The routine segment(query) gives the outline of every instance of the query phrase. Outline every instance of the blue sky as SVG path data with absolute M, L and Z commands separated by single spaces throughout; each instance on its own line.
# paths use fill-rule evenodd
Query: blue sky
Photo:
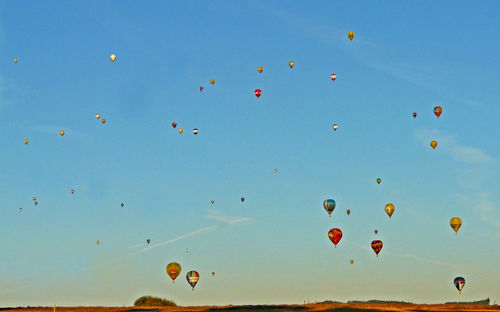
M 499 196 L 500 148 L 498 69 L 500 50 L 497 31 L 499 7 L 497 2 L 368 2 L 311 3 L 302 1 L 232 2 L 93 1 L 79 2 L 34 1 L 26 2 L 1 1 L 0 6 L 0 182 L 0 305 L 129 305 L 140 295 L 153 295 L 172 299 L 182 305 L 285 303 L 322 300 L 391 299 L 424 303 L 490 298 L 499 302 L 500 216 Z M 173 286 L 164 269 L 171 260 L 182 264 L 182 274 Z M 337 226 L 345 234 L 336 249 L 328 239 L 327 232 Z M 200 272 L 200 280 L 193 293 L 184 276 L 190 269 Z M 330 219 L 321 204 L 325 198 L 335 198 L 337 206 Z M 457 236 L 448 224 L 450 217 L 459 216 L 464 223 Z M 451 283 L 456 276 L 465 276 L 466 284 L 461 296 Z M 369 246 L 374 238 L 385 244 L 378 259 Z M 397 209 L 390 220 L 384 211 L 384 204 L 392 202 Z M 438 120 L 431 110 L 439 104 L 444 112 Z M 181 135 L 169 125 L 174 121 L 186 131 Z M 97 112 L 108 122 L 104 125 L 94 118 Z M 345 36 L 349 30 L 356 33 L 352 42 Z M 428 145 L 431 140 L 439 141 L 435 151 Z M 252 92 L 258 88 L 263 92 L 258 100 Z M 108 58 L 112 52 L 118 56 L 113 64 Z M 38 196 L 38 206 L 33 206 L 32 196 Z

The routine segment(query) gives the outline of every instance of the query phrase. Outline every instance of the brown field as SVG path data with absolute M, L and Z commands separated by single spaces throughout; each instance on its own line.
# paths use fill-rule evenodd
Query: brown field
M 248 312 L 298 312 L 302 311 L 307 312 L 319 311 L 332 312 L 346 312 L 391 311 L 482 311 L 500 311 L 500 306 L 478 305 L 445 304 L 377 304 L 355 303 L 357 304 L 318 304 L 296 305 L 273 305 L 217 306 L 153 307 L 56 307 L 56 312 L 237 312 L 241 311 Z M 0 311 L 13 312 L 54 312 L 54 307 L 33 307 L 29 308 L 0 308 Z

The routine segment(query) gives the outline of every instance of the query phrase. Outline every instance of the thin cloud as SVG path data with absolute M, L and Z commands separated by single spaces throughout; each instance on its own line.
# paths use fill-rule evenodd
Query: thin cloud
M 170 244 L 188 237 L 191 237 L 197 235 L 201 233 L 210 231 L 214 230 L 218 227 L 216 226 L 209 226 L 211 227 L 207 227 L 199 229 L 193 232 L 188 233 L 177 237 L 158 244 L 152 245 L 129 255 L 129 257 L 134 256 L 141 253 L 149 251 L 152 249 Z
M 205 217 L 207 218 L 221 221 L 227 224 L 231 225 L 246 222 L 251 221 L 254 219 L 243 217 L 242 217 L 225 216 L 214 210 L 211 210 L 207 216 Z
M 138 244 L 130 246 L 127 248 L 131 249 L 135 248 L 139 248 L 143 246 L 143 244 Z
M 442 150 L 448 153 L 456 160 L 461 162 L 481 164 L 488 164 L 494 162 L 496 159 L 489 155 L 478 148 L 463 145 L 459 143 L 456 137 L 437 130 L 427 129 L 422 129 L 422 128 L 415 131 L 414 135 L 417 140 L 424 144 L 429 145 L 431 140 L 436 140 L 438 143 L 438 149 Z

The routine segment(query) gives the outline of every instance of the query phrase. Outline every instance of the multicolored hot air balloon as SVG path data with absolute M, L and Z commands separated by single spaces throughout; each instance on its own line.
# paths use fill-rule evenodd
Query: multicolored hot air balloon
M 202 87 L 199 88 L 200 92 L 202 92 L 204 88 Z
M 175 280 L 179 275 L 181 271 L 181 265 L 175 262 L 170 262 L 166 267 L 166 273 L 172 280 L 174 284 Z
M 292 62 L 291 60 L 289 63 L 290 68 L 293 68 L 294 64 L 293 60 Z
M 328 236 L 332 243 L 334 244 L 335 248 L 340 241 L 342 237 L 342 232 L 341 230 L 337 228 L 333 228 L 328 232 Z
M 274 173 L 277 173 L 277 169 L 274 169 Z
M 74 188 L 73 190 L 72 188 L 70 192 L 72 193 L 70 194 L 72 194 L 76 193 L 75 192 Z
M 172 124 L 171 124 L 174 129 L 176 128 L 177 124 L 176 122 L 172 122 Z
M 259 66 L 261 67 L 258 67 L 258 72 L 261 73 L 263 72 L 263 67 Z
M 335 131 L 337 130 L 339 126 L 337 124 L 333 124 L 332 129 L 333 127 L 334 132 Z
M 354 35 L 354 32 L 350 31 L 350 33 L 349 31 L 347 35 L 348 37 L 351 41 L 352 41 L 354 37 L 355 33 Z
M 21 208 L 19 208 L 19 210 L 21 213 L 23 209 Z
M 196 271 L 191 271 L 187 273 L 186 277 L 188 282 L 191 286 L 193 291 L 194 291 L 194 288 L 199 280 L 199 273 Z
M 33 198 L 32 196 L 32 200 L 35 201 L 37 201 L 35 200 L 37 199 L 35 195 Z
M 211 200 L 211 202 L 213 205 L 215 201 L 213 200 Z
M 417 117 L 417 113 L 415 112 L 412 114 L 415 119 Z
M 198 129 L 194 128 L 196 129 L 193 129 L 193 134 L 196 135 L 198 134 Z
M 326 199 L 325 201 L 324 199 L 323 206 L 324 208 L 328 213 L 331 218 L 331 215 L 336 206 L 336 204 L 335 200 L 331 199 Z
M 335 81 L 337 76 L 335 75 L 337 74 L 331 74 L 331 76 L 330 76 L 332 80 L 333 83 Z
M 146 241 L 149 246 L 150 243 L 150 239 L 147 239 Z
M 381 182 L 381 178 L 377 178 L 376 181 L 379 185 Z
M 96 119 L 99 119 L 100 118 L 100 114 L 98 113 L 95 115 Z
M 111 54 L 110 56 L 110 60 L 113 62 L 115 62 L 116 58 L 116 55 L 115 54 Z
M 453 282 L 455 286 L 459 292 L 459 294 L 461 294 L 461 290 L 462 292 L 464 285 L 465 287 L 465 279 L 462 277 L 456 277 Z
M 382 241 L 378 240 L 373 240 L 371 244 L 372 249 L 373 249 L 377 256 L 378 258 L 378 255 L 381 250 L 383 246 L 383 245 Z
M 391 218 L 393 213 L 395 209 L 395 206 L 391 203 L 387 203 L 389 204 L 386 204 L 384 209 L 388 216 Z
M 430 144 L 433 149 L 435 149 L 436 148 L 438 144 L 437 141 L 433 140 Z
M 456 233 L 457 236 L 458 232 L 458 231 L 462 224 L 462 223 L 461 219 L 457 217 L 454 217 L 450 219 L 450 225 L 452 228 Z
M 255 96 L 258 98 L 261 96 L 262 92 L 260 89 L 256 89 L 254 92 Z
M 439 118 L 442 112 L 442 107 L 438 106 L 434 107 L 433 111 L 434 113 L 437 117 L 438 118 Z
M 189 251 L 188 247 L 187 249 L 186 247 L 185 252 L 188 253 Z

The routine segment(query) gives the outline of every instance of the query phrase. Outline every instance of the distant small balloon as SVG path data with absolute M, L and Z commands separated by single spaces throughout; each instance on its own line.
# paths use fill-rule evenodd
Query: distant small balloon
M 293 68 L 294 67 L 294 63 L 295 62 L 291 61 L 289 63 L 290 68 Z
M 348 31 L 348 38 L 352 41 L 354 37 L 355 33 L 354 35 L 354 32 L 350 31 L 349 33 Z
M 243 197 L 241 197 L 241 202 L 244 202 L 245 198 Z
M 96 243 L 98 246 L 100 243 L 100 241 L 98 239 Z
M 74 188 L 73 190 L 72 188 L 70 192 L 72 193 L 70 194 L 72 194 L 76 193 L 75 192 Z
M 65 132 L 62 130 L 59 132 L 61 136 L 64 136 Z
M 106 119 L 103 118 L 101 121 L 103 125 L 104 124 L 106 123 Z
M 354 262 L 353 258 L 352 260 L 351 258 L 350 263 L 353 264 Z
M 439 118 L 442 112 L 442 107 L 438 106 L 434 107 L 433 111 L 434 113 L 437 117 L 438 118 Z
M 277 173 L 277 169 L 274 169 L 274 173 Z
M 417 117 L 417 113 L 415 112 L 412 114 L 415 119 Z
M 17 63 L 18 61 L 18 59 L 16 57 L 14 60 L 14 63 Z
M 147 244 L 150 244 L 150 239 L 148 239 L 146 240 Z
M 212 276 L 215 276 L 215 272 L 212 272 Z
M 113 62 L 115 62 L 116 58 L 116 55 L 115 54 L 111 54 L 110 56 L 110 60 Z
M 124 207 L 124 203 L 121 203 L 121 207 Z
M 376 228 L 374 231 L 375 234 L 378 234 L 378 230 Z
M 198 134 L 198 129 L 194 128 L 196 129 L 193 129 L 193 134 L 196 135 Z
M 35 195 L 33 198 L 32 196 L 32 200 L 35 201 L 37 201 L 35 200 L 37 199 Z
M 28 140 L 26 138 L 24 141 L 25 146 L 26 145 L 28 144 Z
M 331 74 L 331 76 L 330 76 L 332 80 L 333 83 L 335 81 L 337 76 L 335 75 L 337 74 Z
M 433 140 L 430 144 L 433 149 L 435 149 L 436 148 L 438 144 L 437 141 Z
M 202 87 L 199 88 L 200 92 L 202 92 L 204 88 Z
M 21 213 L 23 209 L 21 208 L 19 208 L 19 210 Z
M 261 73 L 263 72 L 263 67 L 258 67 L 258 72 Z
M 381 178 L 377 178 L 377 180 L 376 180 L 379 185 L 381 182 Z
M 350 209 L 347 209 L 346 213 L 347 211 L 347 215 L 350 215 L 351 212 Z
M 211 202 L 213 205 L 215 201 L 213 200 L 211 200 Z
M 332 129 L 333 127 L 334 132 L 335 131 L 337 130 L 339 126 L 337 124 L 333 124 Z
M 99 119 L 100 118 L 100 114 L 98 113 L 95 115 L 96 119 Z
M 255 96 L 258 98 L 261 96 L 262 92 L 260 89 L 256 89 L 254 92 Z
M 189 250 L 188 249 L 187 247 L 185 250 L 185 251 L 187 254 Z
M 183 129 L 181 128 L 177 131 L 181 134 L 183 133 Z
M 34 203 L 36 207 L 38 204 L 38 202 L 36 201 Z
M 213 86 L 215 82 L 215 81 L 213 78 L 211 81 L 210 79 L 210 82 Z

